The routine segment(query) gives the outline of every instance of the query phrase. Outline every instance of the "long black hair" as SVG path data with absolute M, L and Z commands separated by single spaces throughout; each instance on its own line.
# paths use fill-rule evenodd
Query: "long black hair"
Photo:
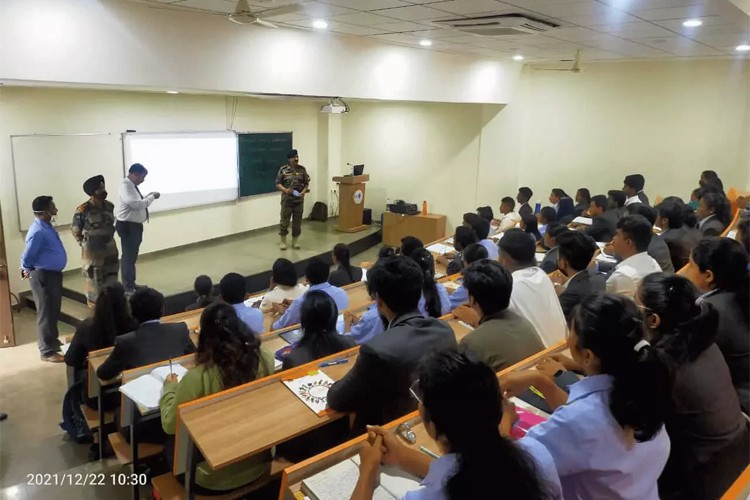
M 747 268 L 748 256 L 743 246 L 737 241 L 722 237 L 713 237 L 703 239 L 693 248 L 692 255 L 693 260 L 701 272 L 712 271 L 715 288 L 720 290 L 734 293 L 737 305 L 747 323 L 750 316 L 750 300 L 748 288 L 749 277 Z
M 349 278 L 351 282 L 355 281 L 350 263 L 350 253 L 349 249 L 347 245 L 343 243 L 337 243 L 333 248 L 333 254 L 336 258 L 338 262 L 346 271 Z
M 732 220 L 731 206 L 725 195 L 721 192 L 709 191 L 704 188 L 701 198 L 713 213 L 726 227 Z
M 91 332 L 90 345 L 92 350 L 113 346 L 116 336 L 135 330 L 139 324 L 129 311 L 123 285 L 119 283 L 113 283 L 102 288 L 98 294 L 94 309 Z
M 525 214 L 527 215 L 522 216 L 523 227 L 523 231 L 532 236 L 538 242 L 542 240 L 542 236 L 538 228 L 538 222 L 535 216 L 530 214 Z
M 461 348 L 452 348 L 433 355 L 423 361 L 418 372 L 419 379 L 418 388 L 422 404 L 422 416 L 426 422 L 434 424 L 437 434 L 448 441 L 451 453 L 458 455 L 458 467 L 454 475 L 446 483 L 447 497 L 452 500 L 497 498 L 497 485 L 487 479 L 496 476 L 500 470 L 503 475 L 503 495 L 508 498 L 541 499 L 549 497 L 538 474 L 536 465 L 529 455 L 499 433 L 499 426 L 502 415 L 502 400 L 497 376 L 489 366 Z
M 196 365 L 204 364 L 208 366 L 215 366 L 219 371 L 224 389 L 234 387 L 254 380 L 257 375 L 260 359 L 260 342 L 257 338 L 238 317 L 234 307 L 221 301 L 205 307 L 200 319 L 200 333 L 196 356 Z
M 614 380 L 610 395 L 610 412 L 623 429 L 632 429 L 635 440 L 641 442 L 651 440 L 663 426 L 664 420 L 670 409 L 672 378 L 668 366 L 659 356 L 657 350 L 648 345 L 638 345 L 643 335 L 643 321 L 633 300 L 618 295 L 602 293 L 588 296 L 571 312 L 569 328 L 576 333 L 577 349 L 589 349 L 599 359 L 600 373 L 613 376 Z
M 423 273 L 422 293 L 425 299 L 426 309 L 429 316 L 437 318 L 441 316 L 442 310 L 440 299 L 435 278 L 434 256 L 424 248 L 418 248 L 410 253 L 410 258 L 418 264 Z
M 659 325 L 655 329 L 659 337 L 653 345 L 669 355 L 678 366 L 694 360 L 714 342 L 718 324 L 718 312 L 707 302 L 698 300 L 700 294 L 696 287 L 687 279 L 681 276 L 659 273 L 653 273 L 643 279 L 638 295 L 648 314 L 657 314 L 660 320 Z
M 298 346 L 307 346 L 315 359 L 327 356 L 339 350 L 341 344 L 336 342 L 336 323 L 338 315 L 338 309 L 333 299 L 325 292 L 318 290 L 306 293 L 301 308 L 301 327 L 304 334 Z

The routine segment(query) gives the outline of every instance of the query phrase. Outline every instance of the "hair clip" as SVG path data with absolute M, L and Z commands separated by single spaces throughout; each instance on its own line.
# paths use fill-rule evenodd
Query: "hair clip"
M 650 343 L 646 340 L 640 340 L 639 342 L 635 344 L 634 349 L 634 351 L 638 353 L 639 352 L 644 348 L 646 347 L 650 347 Z

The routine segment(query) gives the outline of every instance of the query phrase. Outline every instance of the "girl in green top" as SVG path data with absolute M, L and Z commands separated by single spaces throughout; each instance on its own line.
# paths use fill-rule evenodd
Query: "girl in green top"
M 205 308 L 201 316 L 199 341 L 196 356 L 196 366 L 190 369 L 179 383 L 173 374 L 165 380 L 160 405 L 162 427 L 167 434 L 173 435 L 175 431 L 175 421 L 178 405 L 200 398 L 270 375 L 274 372 L 273 356 L 260 349 L 260 342 L 238 317 L 233 307 L 224 303 L 214 303 Z M 250 483 L 269 471 L 271 456 L 269 451 L 213 472 L 206 462 L 199 463 L 196 472 L 196 484 L 203 489 L 218 492 L 232 490 Z M 167 456 L 169 463 L 172 457 Z

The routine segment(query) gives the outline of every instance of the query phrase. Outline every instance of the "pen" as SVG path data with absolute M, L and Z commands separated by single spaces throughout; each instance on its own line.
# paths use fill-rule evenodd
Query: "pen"
M 435 459 L 439 459 L 441 457 L 435 453 L 424 446 L 420 446 L 419 448 L 421 452 L 422 452 L 431 457 Z
M 543 399 L 545 399 L 544 395 L 537 389 L 533 386 L 530 386 L 529 389 L 531 392 Z
M 170 357 L 169 361 L 170 373 L 170 375 L 173 375 L 172 365 L 172 361 Z
M 349 359 L 347 358 L 342 358 L 344 359 L 333 360 L 326 362 L 320 364 L 319 367 L 325 367 L 338 365 L 348 363 Z

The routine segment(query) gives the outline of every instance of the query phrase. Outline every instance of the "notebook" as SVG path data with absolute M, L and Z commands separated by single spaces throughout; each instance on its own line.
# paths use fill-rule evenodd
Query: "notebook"
M 279 336 L 289 344 L 293 344 L 300 341 L 303 337 L 303 333 L 301 329 L 297 329 L 280 334 Z
M 306 406 L 319 416 L 325 413 L 327 408 L 327 394 L 334 381 L 328 376 L 320 370 L 312 370 L 305 376 L 294 379 L 287 379 L 282 381 Z
M 525 436 L 530 428 L 547 420 L 547 418 L 538 414 L 533 413 L 522 407 L 516 406 L 516 412 L 519 418 L 511 430 L 511 436 L 515 439 L 519 439 Z
M 312 500 L 338 500 L 351 498 L 359 476 L 359 456 L 354 456 L 302 481 L 301 488 L 304 494 Z M 387 466 L 382 466 L 379 481 L 379 485 L 373 492 L 373 500 L 390 500 L 403 498 L 407 492 L 419 488 L 419 480 L 395 468 Z
M 445 244 L 441 243 L 436 243 L 427 247 L 427 250 L 433 253 L 437 253 L 438 254 L 443 255 L 449 252 L 453 252 L 454 248 Z
M 594 219 L 580 216 L 573 219 L 572 223 L 574 223 L 586 225 L 592 225 Z
M 120 386 L 119 391 L 121 392 L 136 404 L 148 410 L 158 409 L 164 381 L 170 373 L 169 365 L 156 368 L 149 373 Z M 181 365 L 173 362 L 172 367 L 172 371 L 180 381 L 188 370 Z

